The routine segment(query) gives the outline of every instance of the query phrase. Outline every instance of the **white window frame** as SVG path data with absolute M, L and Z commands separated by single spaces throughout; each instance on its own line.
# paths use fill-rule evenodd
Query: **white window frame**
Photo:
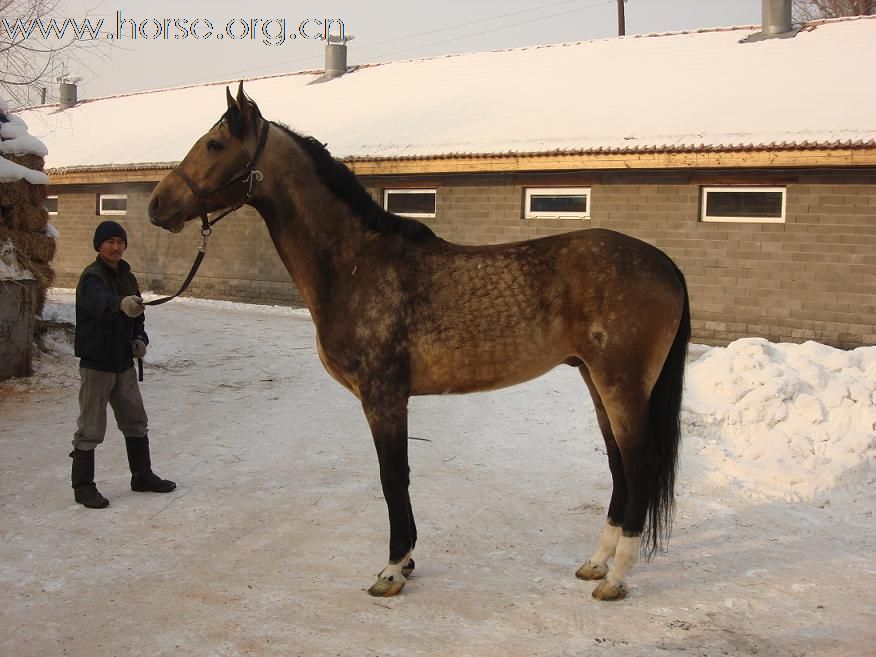
M 59 196 L 57 195 L 48 195 L 45 200 L 51 199 L 55 199 L 57 203 L 57 207 L 59 208 Z M 51 216 L 57 216 L 59 211 L 60 210 L 56 210 L 52 211 L 47 208 L 48 214 Z
M 98 214 L 102 216 L 107 215 L 127 215 L 127 194 L 99 194 L 98 205 Z M 114 210 L 104 209 L 103 205 L 104 199 L 111 200 L 124 199 L 126 202 L 126 210 Z
M 427 194 L 431 193 L 435 198 L 435 212 L 429 213 L 397 213 L 399 216 L 415 218 L 435 218 L 437 211 L 437 189 L 433 188 L 406 188 L 402 189 L 384 189 L 383 198 L 383 205 L 384 209 L 388 208 L 389 194 Z
M 591 219 L 592 193 L 590 187 L 526 187 L 525 191 L 524 206 L 524 219 L 561 219 L 565 218 L 578 219 Z M 547 196 L 545 195 L 568 196 L 586 196 L 587 212 L 574 212 L 564 211 L 547 213 L 531 210 L 531 202 L 532 196 Z
M 702 222 L 752 223 L 786 223 L 787 190 L 786 186 L 741 186 L 727 185 L 725 186 L 703 186 L 701 193 L 701 209 L 700 218 Z M 781 217 L 739 217 L 713 216 L 707 215 L 707 195 L 711 192 L 777 192 L 782 193 Z

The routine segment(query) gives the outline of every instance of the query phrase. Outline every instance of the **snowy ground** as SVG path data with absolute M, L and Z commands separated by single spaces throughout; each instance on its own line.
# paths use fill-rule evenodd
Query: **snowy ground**
M 370 436 L 357 401 L 325 374 L 316 356 L 313 325 L 303 311 L 179 299 L 147 312 L 151 344 L 142 388 L 150 418 L 155 470 L 180 484 L 174 494 L 153 495 L 130 492 L 122 438 L 114 428 L 97 453 L 97 482 L 112 506 L 90 511 L 73 503 L 67 455 L 77 412 L 78 370 L 69 345 L 56 338 L 31 379 L 0 383 L 0 655 L 11 657 L 306 656 L 688 656 L 755 655 L 780 657 L 873 655 L 876 642 L 876 520 L 876 347 L 843 352 L 814 344 L 794 346 L 745 339 L 725 349 L 691 348 L 677 514 L 670 551 L 632 570 L 630 597 L 616 604 L 591 600 L 592 584 L 575 580 L 574 572 L 596 545 L 609 493 L 608 469 L 590 401 L 578 373 L 564 366 L 529 384 L 487 394 L 411 400 L 411 435 L 429 440 L 411 442 L 412 498 L 420 532 L 415 573 L 400 597 L 378 601 L 364 592 L 386 560 L 387 523 Z M 72 319 L 72 295 L 56 289 L 46 306 L 51 316 Z

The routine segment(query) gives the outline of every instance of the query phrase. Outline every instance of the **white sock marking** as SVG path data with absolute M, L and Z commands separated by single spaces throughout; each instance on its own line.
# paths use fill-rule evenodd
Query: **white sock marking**
M 637 562 L 639 557 L 641 546 L 641 535 L 632 537 L 620 536 L 618 541 L 614 560 L 610 568 L 606 578 L 610 584 L 615 585 L 622 584 L 625 576 Z
M 606 522 L 600 538 L 598 546 L 596 550 L 589 560 L 589 562 L 595 565 L 605 565 L 610 558 L 615 554 L 616 548 L 621 537 L 621 527 L 612 525 Z
M 403 567 L 410 561 L 412 552 L 410 550 L 401 561 L 397 563 L 389 562 L 386 567 L 382 570 L 378 576 L 381 579 L 396 582 L 404 582 L 406 579 L 402 572 Z

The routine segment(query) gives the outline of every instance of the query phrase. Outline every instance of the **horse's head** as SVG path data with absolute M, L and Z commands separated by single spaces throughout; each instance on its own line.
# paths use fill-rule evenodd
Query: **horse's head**
M 254 183 L 253 174 L 267 134 L 268 122 L 263 119 L 256 103 L 245 95 L 241 81 L 235 100 L 226 86 L 228 109 L 214 126 L 197 140 L 180 164 L 159 183 L 152 193 L 147 212 L 154 225 L 178 233 L 187 221 L 200 216 L 206 222 L 206 213 L 229 207 L 239 207 L 250 200 Z

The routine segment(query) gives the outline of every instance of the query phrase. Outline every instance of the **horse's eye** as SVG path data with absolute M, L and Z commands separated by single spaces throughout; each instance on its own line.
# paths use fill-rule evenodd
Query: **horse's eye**
M 218 151 L 223 148 L 223 144 L 215 140 L 208 140 L 207 146 L 208 150 L 213 151 Z

